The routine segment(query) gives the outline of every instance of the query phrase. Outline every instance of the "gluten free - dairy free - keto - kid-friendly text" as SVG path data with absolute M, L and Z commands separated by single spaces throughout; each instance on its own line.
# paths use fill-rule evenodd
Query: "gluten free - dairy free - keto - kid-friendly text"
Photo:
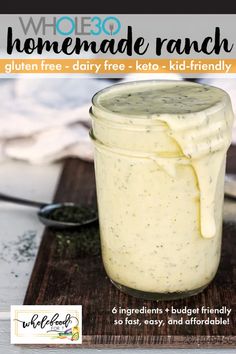
M 219 265 L 221 242 L 223 194 L 226 153 L 231 141 L 233 115 L 230 99 L 227 93 L 218 88 L 184 81 L 144 81 L 111 86 L 95 95 L 91 112 L 93 124 L 91 135 L 95 145 L 95 165 L 103 261 L 108 275 L 116 286 L 132 295 L 150 299 L 164 299 L 179 298 L 195 294 L 204 289 L 214 277 Z

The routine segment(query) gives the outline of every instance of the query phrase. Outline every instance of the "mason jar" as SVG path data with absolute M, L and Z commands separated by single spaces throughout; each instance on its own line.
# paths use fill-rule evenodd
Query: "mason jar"
M 183 298 L 199 293 L 211 282 L 215 275 L 219 264 L 221 250 L 222 214 L 226 152 L 230 144 L 233 116 L 230 99 L 227 93 L 218 88 L 184 81 L 159 81 L 155 80 L 125 83 L 111 86 L 99 92 L 93 97 L 91 111 L 92 123 L 91 136 L 95 149 L 95 168 L 102 256 L 105 269 L 112 283 L 122 291 L 139 298 L 154 300 L 165 300 Z

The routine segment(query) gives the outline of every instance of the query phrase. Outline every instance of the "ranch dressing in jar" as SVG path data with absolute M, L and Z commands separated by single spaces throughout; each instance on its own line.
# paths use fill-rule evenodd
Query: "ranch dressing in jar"
M 94 96 L 91 111 L 93 126 L 91 134 L 95 145 L 95 165 L 103 262 L 108 275 L 114 284 L 125 292 L 135 296 L 156 300 L 181 298 L 195 294 L 204 289 L 213 278 L 217 270 L 220 257 L 225 164 L 226 152 L 230 144 L 233 120 L 233 115 L 230 99 L 226 92 L 218 88 L 184 81 L 142 81 L 116 85 L 101 91 Z

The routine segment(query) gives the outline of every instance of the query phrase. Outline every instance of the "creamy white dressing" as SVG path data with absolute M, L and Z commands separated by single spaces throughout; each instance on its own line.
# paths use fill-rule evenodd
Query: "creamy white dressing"
M 206 286 L 214 277 L 219 261 L 220 255 L 225 157 L 231 138 L 233 115 L 229 96 L 223 91 L 217 88 L 188 82 L 164 81 L 149 81 L 116 85 L 102 91 L 94 97 L 92 109 L 93 127 L 92 133 L 95 144 L 95 166 L 103 260 L 107 272 L 111 279 L 130 288 L 157 293 L 186 292 Z
M 128 117 L 131 119 L 133 115 L 142 118 L 145 113 L 146 119 L 153 121 L 158 120 L 166 123 L 170 129 L 169 135 L 172 136 L 180 147 L 182 152 L 191 162 L 196 174 L 198 181 L 200 193 L 201 233 L 203 237 L 209 238 L 214 237 L 216 233 L 216 229 L 214 217 L 215 197 L 218 176 L 227 150 L 231 141 L 233 118 L 233 114 L 229 96 L 223 91 L 215 87 L 190 83 L 166 82 L 151 82 L 151 85 L 146 84 L 134 86 L 132 92 L 128 86 L 125 90 L 113 92 L 113 95 L 105 94 L 99 99 L 99 104 L 107 110 L 113 113 Z M 167 160 L 159 160 L 161 166 L 166 169 L 167 173 L 174 175 L 174 165 Z M 158 157 L 149 156 L 158 162 Z

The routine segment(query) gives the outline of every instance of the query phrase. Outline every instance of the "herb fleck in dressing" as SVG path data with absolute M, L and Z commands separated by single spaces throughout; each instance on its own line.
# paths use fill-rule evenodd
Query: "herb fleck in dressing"
M 218 266 L 220 255 L 223 191 L 226 152 L 230 144 L 233 119 L 233 114 L 229 96 L 218 88 L 187 82 L 159 81 L 146 81 L 113 86 L 98 93 L 93 100 L 92 114 L 95 145 L 95 163 L 103 259 L 108 274 L 115 282 L 140 291 L 162 293 L 191 291 L 206 286 L 213 278 Z

